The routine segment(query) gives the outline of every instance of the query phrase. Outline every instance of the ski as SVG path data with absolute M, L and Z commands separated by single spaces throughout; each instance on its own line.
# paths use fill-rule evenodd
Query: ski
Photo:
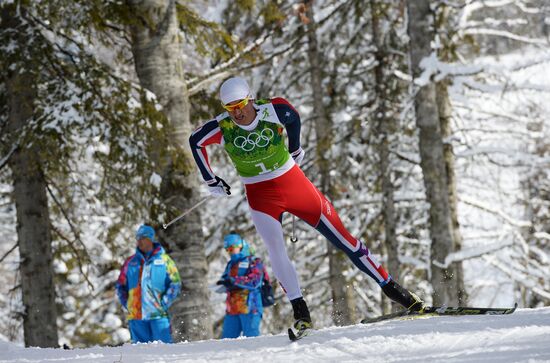
M 511 308 L 488 308 L 466 307 L 451 307 L 441 306 L 427 307 L 421 312 L 405 310 L 387 314 L 372 318 L 366 318 L 361 321 L 361 323 L 366 324 L 374 323 L 382 321 L 405 317 L 439 316 L 466 315 L 500 315 L 511 314 L 517 309 L 517 303 Z
M 313 330 L 312 328 L 304 328 L 297 330 L 292 328 L 288 328 L 288 333 L 289 339 L 293 342 L 300 340 L 300 339 L 311 334 Z

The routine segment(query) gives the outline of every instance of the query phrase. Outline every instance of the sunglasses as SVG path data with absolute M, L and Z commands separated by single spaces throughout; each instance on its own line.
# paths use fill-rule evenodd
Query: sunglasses
M 228 246 L 226 249 L 226 251 L 230 253 L 234 251 L 238 250 L 242 248 L 242 246 L 238 245 L 231 245 L 233 246 Z
M 231 105 L 222 104 L 222 105 L 224 108 L 226 110 L 230 112 L 234 111 L 238 109 L 240 110 L 244 108 L 248 103 L 250 98 L 246 97 L 239 102 L 235 104 Z

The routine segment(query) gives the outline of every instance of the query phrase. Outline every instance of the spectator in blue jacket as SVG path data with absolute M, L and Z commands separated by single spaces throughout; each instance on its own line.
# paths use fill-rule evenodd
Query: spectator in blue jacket
M 172 344 L 171 329 L 168 310 L 180 292 L 181 286 L 180 276 L 174 262 L 156 240 L 154 228 L 147 225 L 141 225 L 136 232 L 137 247 L 135 254 L 128 258 L 123 265 L 116 286 L 117 294 L 120 302 L 127 312 L 127 317 L 132 343 L 158 341 Z
M 226 313 L 223 324 L 222 338 L 234 338 L 238 337 L 242 334 L 247 337 L 260 336 L 260 326 L 263 310 L 261 294 L 261 286 L 265 271 L 263 264 L 260 258 L 254 256 L 247 242 L 239 235 L 235 233 L 231 233 L 224 237 L 224 247 L 231 257 L 227 264 L 224 272 L 217 284 L 225 286 L 227 294 L 226 305 Z

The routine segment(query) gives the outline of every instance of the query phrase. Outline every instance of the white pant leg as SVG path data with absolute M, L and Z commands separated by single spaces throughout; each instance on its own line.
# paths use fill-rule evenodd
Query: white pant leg
M 267 248 L 273 271 L 276 277 L 280 282 L 286 291 L 287 297 L 291 300 L 302 297 L 301 289 L 299 283 L 297 274 L 294 265 L 290 260 L 287 253 L 283 235 L 282 227 L 279 221 L 267 214 L 257 211 L 251 209 L 252 219 L 257 231 Z

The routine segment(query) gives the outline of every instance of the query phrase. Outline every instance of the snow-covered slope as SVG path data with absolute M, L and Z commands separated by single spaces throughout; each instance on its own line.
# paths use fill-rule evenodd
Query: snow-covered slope
M 84 363 L 109 362 L 233 362 L 237 363 L 256 362 L 436 362 L 550 362 L 550 307 L 535 309 L 519 309 L 513 315 L 499 316 L 475 316 L 426 318 L 404 321 L 390 321 L 367 325 L 358 325 L 347 327 L 333 327 L 320 330 L 298 342 L 292 344 L 285 334 L 248 338 L 215 340 L 167 345 L 155 344 L 126 345 L 121 347 L 109 348 L 98 347 L 74 350 L 23 348 L 7 342 L 0 342 L 0 362 L 79 362 Z

